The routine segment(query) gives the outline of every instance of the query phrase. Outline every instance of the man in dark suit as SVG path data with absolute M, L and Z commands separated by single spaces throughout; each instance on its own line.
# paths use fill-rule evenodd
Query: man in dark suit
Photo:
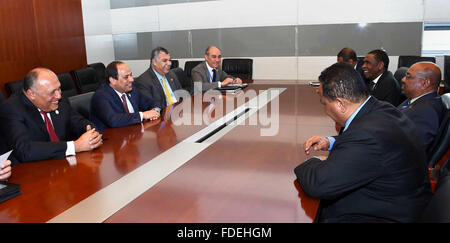
M 321 84 L 319 88 L 320 100 L 329 116 L 344 127 L 344 131 L 337 137 L 325 137 L 315 136 L 308 139 L 303 147 L 308 155 L 311 150 L 331 150 L 327 158 L 312 158 L 302 163 L 294 170 L 298 181 L 305 193 L 312 197 L 321 199 L 317 215 L 316 222 L 412 222 L 418 217 L 429 199 L 431 192 L 427 171 L 425 151 L 416 137 L 414 125 L 405 115 L 394 107 L 369 96 L 366 86 L 356 71 L 346 63 L 336 63 L 322 72 L 319 78 Z
M 179 97 L 175 91 L 183 89 L 176 75 L 171 70 L 171 61 L 169 52 L 164 47 L 158 47 L 151 51 L 151 63 L 149 68 L 135 80 L 135 85 L 141 93 L 154 101 L 156 106 L 162 109 L 163 108 L 177 102 L 178 102 Z
M 397 107 L 412 120 L 415 124 L 421 140 L 425 148 L 428 150 L 432 144 L 438 132 L 442 120 L 445 113 L 445 108 L 438 93 L 439 84 L 441 79 L 441 72 L 439 68 L 436 64 L 429 62 L 420 62 L 411 66 L 402 80 L 402 93 L 408 98 Z
M 109 82 L 108 84 L 102 84 L 96 91 L 91 100 L 90 119 L 96 126 L 98 129 L 103 130 L 112 127 L 121 127 L 140 123 L 144 120 L 154 120 L 160 117 L 160 109 L 154 105 L 152 100 L 146 96 L 142 95 L 137 89 L 133 88 L 133 79 L 131 70 L 124 62 L 114 61 L 107 66 L 106 70 L 107 78 Z
M 61 94 L 60 83 L 55 73 L 48 69 L 44 68 L 37 68 L 32 70 L 26 75 L 23 85 L 23 93 L 18 94 L 11 97 L 2 104 L 0 108 L 0 116 L 1 132 L 7 144 L 13 151 L 14 156 L 21 162 L 61 158 L 80 152 L 93 150 L 102 144 L 102 140 L 101 136 L 89 121 L 85 119 L 70 107 L 69 102 L 65 99 L 61 99 Z
M 401 97 L 401 92 L 399 84 L 390 71 L 388 71 L 389 62 L 389 58 L 385 51 L 381 50 L 373 50 L 366 55 L 362 68 L 363 69 L 363 73 L 366 79 L 370 94 L 376 98 L 380 100 L 389 102 L 394 106 L 398 106 L 402 102 Z
M 356 53 L 353 49 L 345 47 L 346 48 L 341 49 L 337 56 L 337 62 L 344 62 L 349 64 L 361 75 L 364 80 L 365 78 L 363 74 L 363 71 L 361 66 L 358 66 L 358 59 Z
M 202 62 L 192 69 L 192 79 L 194 83 L 194 93 L 201 92 L 197 87 L 202 87 L 201 91 L 205 91 L 211 89 L 213 89 L 230 84 L 242 84 L 242 80 L 239 78 L 235 78 L 229 75 L 224 71 L 220 68 L 221 60 L 221 51 L 215 46 L 209 46 L 205 52 L 205 62 Z

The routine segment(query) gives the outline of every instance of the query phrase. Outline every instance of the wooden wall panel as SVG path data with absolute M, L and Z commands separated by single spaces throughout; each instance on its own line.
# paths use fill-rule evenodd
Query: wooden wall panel
M 5 95 L 4 83 L 23 79 L 27 72 L 33 68 L 39 66 L 47 67 L 56 72 L 56 73 L 65 72 L 86 66 L 86 56 L 83 25 L 81 4 L 81 0 L 2 0 L 0 4 L 0 86 Z

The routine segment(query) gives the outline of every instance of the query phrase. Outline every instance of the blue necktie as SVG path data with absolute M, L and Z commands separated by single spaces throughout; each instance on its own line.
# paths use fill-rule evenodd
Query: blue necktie
M 213 73 L 212 82 L 216 82 L 216 69 L 213 69 L 212 71 Z
M 410 104 L 410 100 L 409 99 L 405 102 L 404 103 L 401 107 L 400 109 L 402 110 L 407 108 Z

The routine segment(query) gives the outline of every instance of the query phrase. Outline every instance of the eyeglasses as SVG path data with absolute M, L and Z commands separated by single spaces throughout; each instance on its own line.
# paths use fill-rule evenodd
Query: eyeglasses
M 414 75 L 407 74 L 404 76 L 406 77 L 404 78 L 408 80 L 416 78 L 419 79 L 425 79 L 425 78 Z

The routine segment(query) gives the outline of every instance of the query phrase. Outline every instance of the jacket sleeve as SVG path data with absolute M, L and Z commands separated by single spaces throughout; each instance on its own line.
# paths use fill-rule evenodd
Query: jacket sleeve
M 365 132 L 348 131 L 347 134 L 337 137 L 335 144 L 327 159 L 323 161 L 316 158 L 309 159 L 298 166 L 294 171 L 303 190 L 312 197 L 317 198 L 331 200 L 373 181 L 377 176 L 381 174 L 384 168 L 380 162 L 382 154 L 381 150 L 377 143 L 371 135 Z

